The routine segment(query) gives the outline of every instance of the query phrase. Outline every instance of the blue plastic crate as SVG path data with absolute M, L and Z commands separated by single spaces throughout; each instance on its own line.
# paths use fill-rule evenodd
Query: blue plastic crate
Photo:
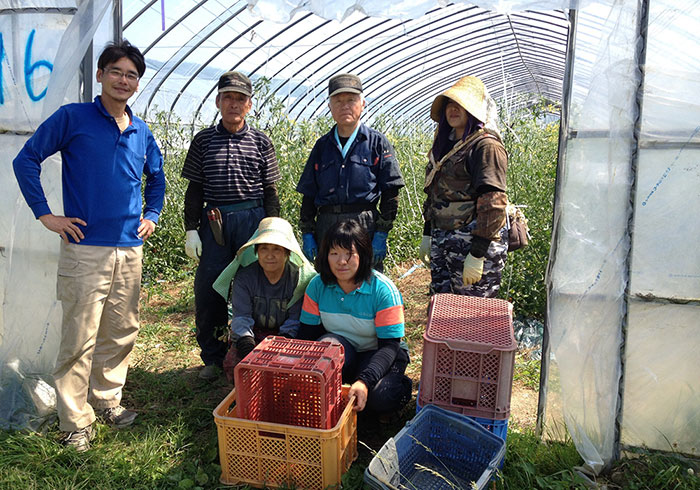
M 471 419 L 433 405 L 427 405 L 394 437 L 389 439 L 371 461 L 365 472 L 364 481 L 373 489 L 382 490 L 396 488 L 417 488 L 423 490 L 431 490 L 461 488 L 472 488 L 472 482 L 480 489 L 485 488 L 505 455 L 505 441 L 488 431 Z
M 505 441 L 507 440 L 507 431 L 509 419 L 501 420 L 494 420 L 485 418 L 468 416 L 462 415 L 475 421 L 487 430 Z M 416 413 L 419 413 L 422 407 L 419 402 L 420 395 L 418 395 L 416 399 Z M 420 394 L 420 386 L 419 388 L 419 392 Z

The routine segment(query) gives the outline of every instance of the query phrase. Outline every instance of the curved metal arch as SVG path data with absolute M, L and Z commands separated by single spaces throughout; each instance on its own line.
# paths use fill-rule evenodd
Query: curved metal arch
M 263 21 L 259 20 L 240 33 L 228 43 L 220 48 L 220 49 L 200 66 L 178 92 L 170 107 L 170 112 L 174 111 L 175 106 L 187 88 L 196 78 L 201 72 L 207 68 L 212 61 L 237 41 L 261 24 Z M 203 104 L 200 104 L 200 109 L 201 107 Z
M 411 104 L 412 98 L 406 98 L 402 101 L 388 108 L 384 105 L 383 100 L 390 99 L 405 90 L 410 84 L 416 84 L 416 79 L 402 82 L 380 96 L 373 100 L 374 109 L 368 111 L 367 118 L 373 118 L 379 110 L 384 110 L 389 109 L 389 114 L 401 114 L 404 112 L 403 108 Z M 465 59 L 474 59 L 473 52 L 460 57 L 458 57 L 448 64 L 439 66 L 434 66 L 427 71 L 423 72 L 418 80 L 418 82 L 431 78 L 439 72 L 447 71 L 452 68 L 465 64 Z M 442 92 L 445 88 L 450 86 L 458 77 L 447 82 L 441 79 L 421 87 L 421 92 L 432 91 L 439 86 L 437 93 Z M 481 74 L 478 69 L 479 65 L 477 64 L 469 67 L 468 74 L 478 76 L 483 79 Z M 461 72 L 459 78 L 467 74 L 466 69 Z M 432 95 L 428 100 L 432 100 Z
M 312 100 L 315 99 L 318 93 L 323 91 L 327 81 L 336 73 L 347 70 L 339 69 L 321 79 L 314 84 L 312 89 L 306 93 L 313 93 Z M 380 26 L 389 21 L 388 19 L 375 25 L 368 29 L 349 38 L 351 40 L 364 33 L 370 30 Z M 307 97 L 299 97 L 292 105 L 289 110 L 292 113 L 299 103 Z M 390 27 L 389 30 L 399 28 L 408 22 L 404 21 Z M 339 47 L 340 46 L 336 46 L 323 55 L 325 56 Z M 371 39 L 367 38 L 360 42 L 357 46 L 369 41 Z M 301 86 L 301 83 L 298 83 L 294 90 L 291 93 Z M 288 96 L 282 100 L 287 100 Z
M 257 67 L 250 72 L 250 76 L 251 75 L 255 74 L 259 69 L 263 67 L 268 63 L 270 59 L 274 59 L 285 51 L 289 48 L 295 43 L 301 40 L 315 32 L 319 29 L 328 24 L 331 21 L 327 21 L 318 25 L 304 34 L 300 36 L 270 57 L 266 59 L 265 63 L 260 63 Z
M 284 86 L 292 80 L 298 75 L 320 60 L 320 59 L 329 54 L 333 51 L 340 48 L 341 44 L 337 44 L 312 60 L 298 70 L 284 82 L 274 89 L 264 103 L 265 104 Z M 361 23 L 371 19 L 370 17 L 365 17 L 361 19 L 333 34 L 319 44 L 323 45 L 329 41 L 334 37 L 337 36 Z M 386 19 L 347 39 L 352 40 L 357 36 L 365 33 L 389 21 L 390 20 Z M 289 93 L 293 93 L 303 85 L 300 81 Z M 304 52 L 301 57 L 305 56 L 318 47 L 313 47 Z M 275 76 L 292 64 L 290 63 L 275 73 Z M 286 96 L 282 99 L 283 103 L 290 96 Z
M 553 26 L 553 29 L 536 26 L 537 30 L 540 31 L 545 30 L 554 34 L 561 34 L 560 30 L 564 29 L 565 38 L 569 28 L 569 21 L 566 13 L 562 10 L 555 10 L 556 14 L 549 12 L 532 11 L 520 12 L 516 12 L 509 14 L 513 18 L 518 19 L 517 24 L 521 23 L 520 20 L 523 20 L 522 24 L 529 26 L 533 26 L 526 21 L 537 21 L 535 22 Z M 554 21 L 556 20 L 562 21 L 559 23 Z
M 492 97 L 496 100 L 504 100 L 503 88 L 496 88 L 501 86 L 502 75 L 501 71 L 498 67 L 492 68 L 489 65 L 487 71 L 482 71 L 481 77 L 487 87 L 491 87 L 489 91 Z M 510 83 L 511 88 L 528 84 L 519 80 L 516 76 L 516 81 Z M 411 106 L 407 106 L 407 111 L 411 111 L 413 107 L 416 107 L 420 105 L 420 100 Z M 548 91 L 547 93 L 539 94 L 542 96 L 552 96 Z M 524 71 L 522 67 L 516 70 L 516 75 L 518 71 Z M 424 101 L 424 106 L 428 106 L 428 103 Z
M 132 17 L 127 23 L 122 26 L 122 30 L 126 30 L 129 26 L 145 12 L 153 6 L 158 0 L 151 0 L 150 2 L 146 4 L 143 8 Z
M 492 31 L 496 28 L 501 25 L 505 26 L 508 25 L 507 19 L 502 15 L 482 10 L 476 15 L 481 15 L 485 14 L 490 16 L 488 18 L 482 19 L 476 22 L 482 22 L 491 21 L 495 19 L 502 19 L 502 21 L 497 24 L 490 24 L 479 29 L 471 31 L 465 34 L 465 36 L 487 30 Z M 321 104 L 312 111 L 311 116 L 312 117 L 316 116 L 319 111 L 323 106 L 323 104 Z M 373 83 L 379 83 L 379 81 L 384 81 L 377 78 L 375 73 L 372 77 Z M 349 71 L 355 71 L 358 69 L 350 68 Z M 512 39 L 513 36 L 508 36 L 508 40 Z M 513 41 L 509 41 L 509 44 L 514 44 Z M 468 18 L 471 19 L 476 16 L 472 16 Z M 457 30 L 453 26 L 452 30 Z M 508 31 L 512 33 L 512 28 Z M 404 60 L 404 64 L 409 63 Z M 371 61 L 375 62 L 376 58 Z M 396 66 L 393 64 L 392 68 Z M 464 37 L 463 35 L 460 39 Z M 457 44 L 453 42 L 452 44 Z
M 316 83 L 309 93 L 313 93 L 312 101 L 317 98 L 317 94 L 325 89 L 325 82 L 333 75 L 329 75 Z M 447 11 L 444 16 L 437 20 L 443 21 L 453 16 L 472 10 L 476 9 L 476 7 L 469 7 L 462 10 L 453 12 Z M 425 23 L 408 30 L 404 35 L 408 35 L 413 32 L 424 28 L 428 28 L 430 24 Z M 398 42 L 399 38 L 392 38 L 374 47 L 375 50 L 388 44 Z M 290 109 L 291 113 L 305 98 L 300 97 L 295 102 Z M 368 49 L 359 57 L 354 60 L 360 59 L 370 54 L 375 54 L 375 51 Z M 326 101 L 324 97 L 324 101 L 312 112 L 311 118 L 315 116 L 319 108 L 325 105 Z M 402 27 L 410 21 L 404 21 L 390 28 L 390 30 Z M 352 71 L 351 69 L 344 67 L 335 71 Z M 395 46 L 387 49 L 400 49 L 401 46 Z M 367 39 L 358 45 L 371 41 L 371 39 Z M 436 9 L 428 13 L 434 13 L 441 9 Z M 307 108 L 309 104 L 307 101 Z
M 281 84 L 272 92 L 271 96 L 275 94 L 285 85 L 303 71 L 334 50 L 340 48 L 340 45 L 337 45 L 317 57 L 296 72 L 286 81 Z M 321 42 L 320 44 L 322 45 L 334 37 L 357 25 L 361 22 L 371 19 L 371 17 L 365 17 L 335 33 Z M 346 41 L 351 40 L 358 36 L 378 27 L 390 21 L 389 19 L 386 19 L 351 37 L 346 39 Z M 429 15 L 440 10 L 439 8 L 427 11 L 425 15 Z M 406 22 L 401 22 L 391 28 L 392 29 L 400 27 L 409 22 L 405 21 Z M 294 93 L 302 84 L 298 83 L 290 93 Z M 451 13 L 440 19 L 441 20 L 458 13 Z M 315 99 L 315 94 L 317 87 L 321 84 L 316 84 L 313 90 Z M 303 56 L 311 52 L 314 48 L 311 48 L 302 55 Z M 406 34 L 410 34 L 413 30 L 409 30 Z M 284 69 L 280 69 L 276 75 L 280 73 Z M 283 99 L 283 103 L 288 97 L 288 96 Z M 295 103 L 292 108 L 296 107 Z M 474 6 L 469 9 L 475 8 Z M 270 99 L 268 98 L 265 103 Z
M 547 52 L 548 61 L 543 64 L 539 58 L 538 63 L 533 69 L 538 71 L 537 76 L 543 79 L 545 86 L 542 91 L 542 95 L 553 100 L 557 99 L 560 91 L 553 88 L 551 81 L 554 80 L 561 84 L 564 67 L 565 46 L 561 50 L 561 58 L 555 56 L 559 51 L 553 46 L 542 46 Z M 429 97 L 428 100 L 416 100 L 408 99 L 399 105 L 388 108 L 390 115 L 398 114 L 402 118 L 415 122 L 419 122 L 421 126 L 425 126 L 424 121 L 428 114 L 428 107 L 434 97 Z M 481 76 L 487 86 L 498 86 L 498 82 L 492 84 L 491 79 L 502 79 L 500 72 L 493 75 Z M 380 102 L 367 114 L 371 119 L 376 113 L 382 110 L 386 111 L 386 106 Z M 558 37 L 568 38 L 568 21 L 566 26 L 561 28 L 562 33 L 556 33 Z M 566 21 L 566 18 L 557 15 L 547 14 L 547 17 Z M 492 94 L 496 98 L 503 95 L 500 90 L 491 90 Z M 440 86 L 439 82 L 427 86 L 431 90 Z M 522 86 L 523 82 L 516 82 L 513 87 Z M 469 74 L 474 74 L 472 70 L 480 65 L 476 65 L 470 69 Z M 435 90 L 435 95 L 443 90 Z M 551 24 L 558 26 L 554 22 L 547 22 Z M 528 32 L 528 36 L 532 36 L 532 32 Z M 548 37 L 544 41 L 551 41 Z M 509 69 L 511 75 L 513 70 Z M 560 58 L 562 62 L 557 62 Z M 444 84 L 441 88 L 446 88 Z
M 547 53 L 546 57 L 551 61 L 547 64 L 555 63 L 556 68 L 560 68 L 558 67 L 561 66 L 562 74 L 564 69 L 563 62 L 563 57 L 565 54 L 562 50 L 562 61 L 561 65 L 556 65 L 556 58 L 553 53 Z M 451 43 L 452 45 L 459 44 L 464 44 L 467 40 L 468 34 L 459 38 L 455 42 Z M 378 109 L 375 109 L 368 114 L 370 118 L 374 116 Z M 544 46 L 544 51 L 554 51 L 552 47 Z M 538 61 L 538 67 L 535 67 L 532 69 L 539 70 L 537 68 L 543 64 L 539 58 Z M 479 54 L 479 52 L 472 52 L 470 55 L 475 56 Z M 381 103 L 381 96 L 374 100 L 377 101 L 378 99 Z M 523 64 L 527 62 L 523 60 Z M 453 52 L 453 51 L 449 52 L 448 54 Z M 378 105 L 381 107 L 381 104 Z
M 394 55 L 394 50 L 406 49 L 406 41 L 393 46 L 387 46 L 400 41 L 396 38 L 386 41 L 365 51 L 362 55 L 354 59 L 355 65 L 346 65 L 343 70 L 361 75 L 365 71 L 361 68 L 370 63 L 375 64 Z M 412 38 L 409 46 L 413 46 L 425 42 L 425 36 L 430 35 L 434 37 L 435 33 L 430 31 L 430 23 L 426 23 L 415 27 L 407 32 L 407 34 L 420 30 L 429 29 L 419 37 Z M 443 21 L 457 15 L 477 9 L 476 7 L 469 7 L 462 10 L 454 12 L 447 12 L 445 16 L 438 20 Z M 479 10 L 479 12 L 464 19 L 466 25 L 472 23 L 474 17 L 483 15 L 489 13 L 484 11 Z M 325 101 L 312 110 L 310 117 L 315 117 L 321 108 L 325 105 Z M 442 28 L 446 31 L 455 30 L 455 26 L 446 25 Z M 380 60 L 376 57 L 384 55 Z M 384 50 L 377 52 L 381 48 L 385 48 Z M 371 80 L 376 80 L 373 76 Z
M 460 52 L 464 50 L 463 46 L 475 33 L 475 31 L 471 31 L 462 35 L 443 45 L 436 45 L 429 49 L 421 53 L 421 57 L 415 56 L 404 59 L 392 65 L 388 66 L 379 72 L 373 74 L 372 79 L 367 86 L 383 83 L 384 78 L 390 74 L 383 75 L 390 70 L 392 76 L 400 76 L 417 67 L 413 65 L 419 65 L 450 55 L 455 52 Z M 489 46 L 485 46 L 474 51 L 465 54 L 475 57 L 480 54 L 485 50 L 489 50 Z M 455 47 L 455 49 L 449 50 L 450 47 Z
M 279 31 L 274 35 L 267 39 L 261 44 L 247 54 L 234 65 L 230 70 L 233 70 L 255 53 L 288 30 L 305 20 L 314 14 L 308 13 Z M 214 90 L 216 89 L 217 85 L 215 82 L 212 87 L 202 99 L 194 114 L 195 120 L 199 115 L 204 104 L 209 98 Z
M 388 71 L 406 67 L 408 71 L 410 64 L 421 64 L 425 63 L 425 57 L 437 52 L 442 52 L 444 57 L 444 51 L 445 47 L 464 42 L 466 38 L 476 34 L 480 31 L 489 28 L 481 28 L 476 30 L 467 32 L 451 41 L 441 45 L 435 45 L 421 52 L 419 57 L 414 55 L 406 57 L 387 66 L 379 72 L 374 72 L 371 79 L 366 85 L 370 87 L 384 79 L 381 75 Z M 456 26 L 444 26 L 447 31 L 457 30 L 483 20 L 473 21 L 473 16 L 465 19 L 465 24 Z M 415 38 L 414 42 L 407 46 L 412 47 L 418 44 L 425 42 L 425 38 Z M 438 36 L 441 32 L 436 33 L 434 30 L 426 34 Z M 380 59 L 379 61 L 386 59 L 393 54 L 387 54 L 385 57 Z M 399 47 L 405 49 L 405 44 Z M 429 24 L 424 27 L 430 27 Z
M 204 4 L 210 0 L 200 0 L 200 2 L 198 3 L 182 16 L 180 18 L 177 23 L 173 23 L 169 28 L 165 30 L 144 50 L 142 52 L 145 56 L 157 43 L 170 33 L 174 29 L 181 24 L 183 20 L 187 18 Z
M 495 43 L 505 46 L 498 62 L 493 59 L 486 62 L 499 67 L 489 70 L 479 63 L 470 65 L 469 70 L 482 69 L 482 79 L 500 80 L 504 63 L 509 73 L 509 90 L 526 87 L 549 98 L 558 99 L 557 75 L 564 72 L 565 47 L 558 51 L 557 44 L 566 42 L 569 25 L 564 13 L 530 12 L 503 15 L 472 6 L 458 9 L 440 8 L 425 13 L 435 18 L 401 21 L 383 19 L 343 39 L 363 22 L 375 21 L 370 17 L 364 17 L 337 31 L 328 33 L 316 46 L 309 47 L 289 61 L 285 57 L 272 76 L 275 85 L 265 102 L 290 86 L 295 86 L 281 98 L 285 102 L 295 99 L 287 113 L 313 117 L 328 111 L 325 97 L 318 97 L 326 88 L 327 80 L 339 70 L 371 75 L 365 84 L 365 92 L 372 95 L 373 103 L 366 116 L 375 117 L 382 111 L 405 118 L 419 117 L 415 111 L 421 106 L 416 96 L 399 104 L 387 105 L 389 101 L 418 81 L 425 83 L 426 73 L 436 74 L 445 69 L 443 62 L 437 70 L 428 64 L 438 62 L 441 56 L 459 55 L 459 42 L 488 42 L 489 37 L 482 34 L 487 30 Z M 162 73 L 147 100 L 146 111 L 150 109 L 155 98 L 172 75 L 201 45 L 238 15 L 241 10 L 219 24 L 194 45 L 170 58 L 157 73 Z M 353 59 L 346 57 L 342 66 L 302 90 L 315 66 L 342 48 L 342 43 L 327 47 L 327 43 L 333 40 L 354 41 L 365 50 Z M 253 27 L 247 26 L 245 31 L 208 58 L 180 88 L 169 107 L 172 112 L 195 80 L 204 80 L 199 77 L 223 52 L 264 21 L 257 21 Z M 256 74 L 274 58 L 281 56 L 291 47 L 324 31 L 332 21 L 320 19 L 319 23 L 277 49 L 251 71 L 250 75 Z M 246 54 L 232 69 L 236 68 L 313 14 L 309 14 L 285 26 Z M 459 29 L 469 30 L 455 40 L 421 49 L 420 43 Z M 203 96 L 194 113 L 194 118 L 201 116 L 203 108 L 215 89 L 216 84 Z M 150 1 L 124 25 L 125 29 L 134 24 L 157 0 Z M 294 71 L 293 75 L 277 82 L 277 77 L 306 57 L 311 58 Z M 180 17 L 180 24 L 210 0 L 198 0 L 197 4 Z M 149 51 L 176 28 L 176 23 L 155 39 L 144 51 Z M 393 82 L 419 69 L 423 63 L 427 70 L 418 76 L 410 75 L 410 81 Z M 461 63 L 473 61 L 481 51 L 477 48 L 470 56 L 457 56 Z M 385 26 L 378 44 L 371 44 L 378 38 L 372 33 Z M 448 85 L 439 79 L 430 90 Z M 493 90 L 495 98 L 502 94 L 502 90 Z M 414 50 L 410 55 L 401 55 L 405 50 Z M 316 69 L 329 71 L 327 64 Z M 451 70 L 458 68 L 454 62 L 449 65 Z M 446 53 L 445 45 L 455 48 Z M 461 17 L 452 23 L 447 23 L 456 16 Z M 375 65 L 380 71 L 370 73 Z M 509 35 L 503 36 L 507 24 Z M 470 30 L 481 23 L 485 26 Z M 397 29 L 403 29 L 399 36 Z
M 198 48 L 214 34 L 245 10 L 247 7 L 242 7 L 227 18 L 216 27 L 212 29 L 208 35 L 203 37 L 188 50 L 181 57 L 178 61 L 174 63 L 157 84 L 155 88 L 152 92 L 146 104 L 145 113 L 148 111 L 154 98 L 161 87 L 168 79 L 173 72 Z M 163 65 L 166 66 L 167 63 Z
M 418 119 L 424 119 L 429 117 L 429 108 L 435 96 L 443 91 L 444 85 L 432 93 L 435 94 L 427 99 L 417 100 L 407 100 L 399 105 L 401 106 L 395 109 L 396 112 L 401 111 L 401 116 L 411 121 Z M 498 85 L 490 80 L 501 77 L 500 73 L 494 75 L 480 76 L 487 87 Z M 503 100 L 502 90 L 489 89 L 490 95 L 496 100 Z M 525 82 L 515 82 L 511 87 L 514 89 L 519 86 L 528 84 Z M 430 89 L 437 87 L 438 83 L 429 86 Z M 544 96 L 552 94 L 539 94 Z M 520 71 L 524 70 L 521 67 Z
M 500 67 L 490 68 L 494 66 L 489 60 L 481 63 L 475 64 L 469 67 L 469 74 L 475 75 L 482 79 L 487 87 L 493 86 L 490 82 L 489 72 L 497 70 L 500 74 Z M 389 114 L 402 114 L 411 110 L 414 106 L 423 104 L 423 107 L 427 105 L 426 99 L 419 100 L 407 99 L 389 108 Z M 441 79 L 421 88 L 425 91 L 435 94 L 442 92 L 444 88 L 450 85 L 453 81 L 446 83 Z M 464 64 L 463 58 L 459 57 L 447 66 L 435 67 L 428 73 L 426 73 L 423 79 L 431 77 L 439 71 L 444 71 Z M 385 97 L 394 96 L 398 91 L 402 91 L 405 87 L 406 81 L 401 86 L 392 89 L 391 93 L 385 94 Z M 490 94 L 495 98 L 498 98 L 498 90 L 489 89 Z M 374 115 L 381 106 L 379 103 L 372 113 L 367 115 L 374 118 Z M 435 95 L 431 95 L 428 99 L 431 102 Z M 468 73 L 462 71 L 460 78 Z
M 475 59 L 482 55 L 490 54 L 491 46 L 484 46 L 464 54 L 463 44 L 473 37 L 474 32 L 468 32 L 450 42 L 448 46 L 439 46 L 433 47 L 430 54 L 434 55 L 426 61 L 430 62 L 438 58 L 448 57 L 455 53 L 461 53 L 463 54 L 456 59 L 460 65 L 466 60 Z M 376 101 L 380 106 L 383 99 L 393 95 L 399 91 L 403 91 L 407 86 L 416 84 L 416 78 L 408 79 L 395 85 L 390 89 L 378 95 L 373 98 L 373 105 Z M 420 76 L 418 82 L 431 77 L 444 68 L 440 66 L 431 65 L 427 72 L 423 71 Z M 414 68 L 410 64 L 421 63 L 425 63 L 425 58 L 421 58 L 417 60 L 409 60 L 403 65 L 408 65 L 403 72 L 398 73 L 399 76 Z M 376 109 L 367 115 L 373 118 Z M 454 49 L 447 49 L 449 47 Z

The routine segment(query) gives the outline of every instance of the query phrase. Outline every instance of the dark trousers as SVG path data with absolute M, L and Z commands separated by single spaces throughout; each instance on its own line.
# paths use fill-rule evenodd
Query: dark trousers
M 215 242 L 206 213 L 211 207 L 206 207 L 203 212 L 199 233 L 202 243 L 202 253 L 195 277 L 194 285 L 196 337 L 201 349 L 201 358 L 205 365 L 216 365 L 221 367 L 227 351 L 227 343 L 216 338 L 228 331 L 228 312 L 226 300 L 213 290 L 212 285 L 226 266 L 232 261 L 237 251 L 255 232 L 259 223 L 265 216 L 265 210 L 261 207 L 222 213 L 222 217 L 225 246 L 220 246 Z
M 410 401 L 412 394 L 412 381 L 404 373 L 409 361 L 408 354 L 400 348 L 395 360 L 388 373 L 383 376 L 368 394 L 366 409 L 380 414 L 393 412 L 399 410 Z M 376 350 L 357 352 L 348 340 L 339 335 L 328 333 L 322 336 L 318 341 L 328 341 L 340 343 L 344 348 L 344 363 L 342 373 L 343 383 L 350 384 L 356 381 L 358 376 L 369 363 Z

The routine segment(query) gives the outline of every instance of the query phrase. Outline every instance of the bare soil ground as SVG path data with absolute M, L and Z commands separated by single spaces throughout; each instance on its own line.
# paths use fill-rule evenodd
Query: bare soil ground
M 189 373 L 194 384 L 200 365 L 199 350 L 194 339 L 194 316 L 191 280 L 174 283 L 163 283 L 156 288 L 144 289 L 142 297 L 142 323 L 158 323 L 167 324 L 170 335 L 188 336 L 188 342 L 181 343 L 176 356 L 172 351 L 168 354 L 156 344 L 155 349 L 149 348 L 147 354 L 149 369 L 160 371 L 179 369 Z M 406 277 L 401 278 L 414 264 L 406 263 L 398 266 L 387 274 L 392 278 L 403 295 L 405 307 L 406 340 L 409 345 L 412 361 L 406 373 L 414 382 L 414 399 L 417 394 L 417 389 L 420 378 L 423 341 L 422 336 L 425 330 L 427 319 L 427 309 L 429 300 L 428 287 L 430 280 L 429 271 L 424 267 L 419 267 Z M 510 423 L 523 427 L 534 427 L 536 420 L 537 400 L 538 396 L 537 392 L 516 381 L 512 390 Z M 213 396 L 225 396 L 230 386 L 224 381 L 211 387 Z M 401 415 L 401 419 L 410 419 L 415 408 L 412 403 Z M 138 354 L 132 361 L 140 362 Z M 397 421 L 399 427 L 403 425 L 403 421 Z
M 398 265 L 390 274 L 403 296 L 405 305 L 406 336 L 411 352 L 412 359 L 419 360 L 422 353 L 423 341 L 422 336 L 425 330 L 427 319 L 427 309 L 429 301 L 428 289 L 430 281 L 430 272 L 424 267 L 420 267 L 406 277 L 398 279 L 412 267 L 412 263 Z M 512 389 L 510 421 L 515 423 L 521 427 L 535 427 L 537 412 L 538 392 L 525 386 L 521 383 L 515 381 Z M 420 379 L 420 362 L 413 362 L 409 367 L 407 374 L 412 378 L 416 387 Z

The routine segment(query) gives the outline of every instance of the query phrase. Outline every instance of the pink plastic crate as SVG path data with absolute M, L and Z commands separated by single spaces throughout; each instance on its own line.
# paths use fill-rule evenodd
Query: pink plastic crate
M 448 294 L 437 294 L 431 300 L 424 340 L 419 402 L 421 406 L 433 404 L 470 416 L 503 421 L 509 417 L 515 353 L 517 348 L 512 325 L 512 304 L 503 300 Z
M 341 345 L 328 342 L 309 341 L 270 336 L 265 339 L 235 367 L 234 374 L 240 417 L 251 420 L 322 429 L 329 429 L 335 426 L 343 408 L 341 391 L 344 350 Z

